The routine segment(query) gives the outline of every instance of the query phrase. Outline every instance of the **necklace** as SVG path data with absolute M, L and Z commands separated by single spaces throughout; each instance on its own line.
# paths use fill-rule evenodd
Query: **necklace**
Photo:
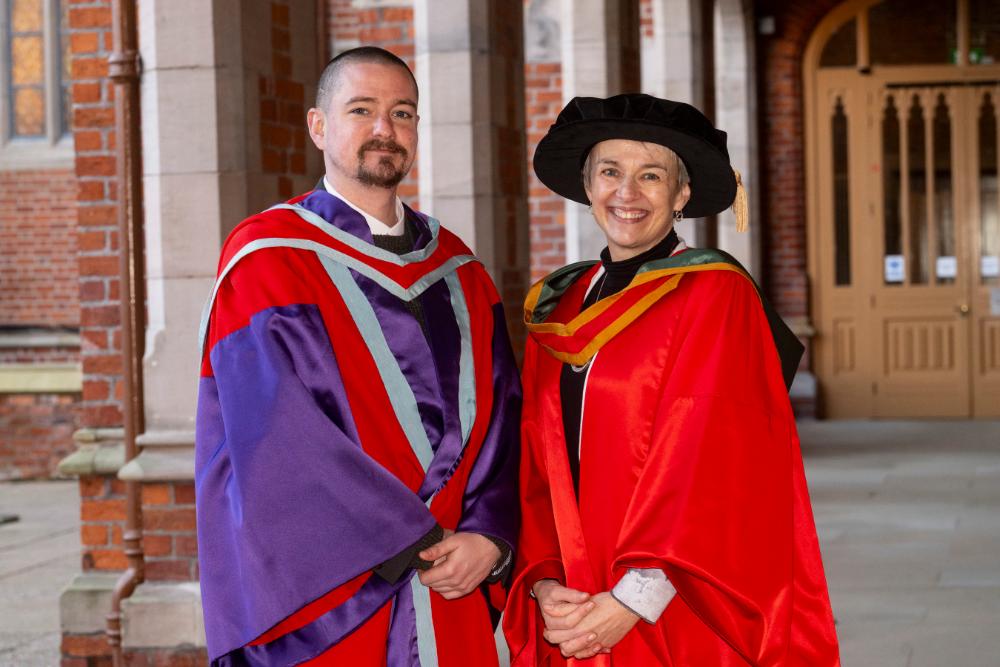
M 571 369 L 576 373 L 586 372 L 589 368 L 595 357 L 591 357 L 585 364 L 581 365 L 570 364 Z M 608 273 L 606 271 L 602 276 L 601 280 L 594 303 L 596 304 L 600 300 L 606 281 Z

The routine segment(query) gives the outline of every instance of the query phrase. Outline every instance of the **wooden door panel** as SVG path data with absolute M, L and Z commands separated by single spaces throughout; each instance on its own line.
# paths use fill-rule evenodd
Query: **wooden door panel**
M 994 290 L 1000 290 L 1000 276 L 996 275 L 996 257 L 1000 256 L 1000 188 L 997 183 L 1000 169 L 1000 129 L 998 125 L 998 110 L 1000 106 L 1000 84 L 975 86 L 971 91 L 970 118 L 968 130 L 970 174 L 968 192 L 973 214 L 970 232 L 974 239 L 973 279 L 967 313 L 972 321 L 972 374 L 973 412 L 976 417 L 1000 417 L 1000 314 L 994 313 L 991 304 Z

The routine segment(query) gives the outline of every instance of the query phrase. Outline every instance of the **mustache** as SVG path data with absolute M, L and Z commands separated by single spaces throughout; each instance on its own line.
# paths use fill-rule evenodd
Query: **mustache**
M 371 139 L 363 144 L 358 151 L 359 158 L 365 153 L 372 150 L 388 151 L 406 156 L 408 153 L 404 147 L 391 140 L 387 140 Z

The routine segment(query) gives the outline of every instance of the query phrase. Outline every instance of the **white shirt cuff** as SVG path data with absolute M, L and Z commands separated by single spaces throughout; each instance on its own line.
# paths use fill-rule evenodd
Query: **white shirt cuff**
M 662 570 L 655 568 L 642 569 L 632 568 L 621 578 L 611 591 L 612 596 L 621 603 L 649 623 L 655 623 L 676 594 L 676 590 Z

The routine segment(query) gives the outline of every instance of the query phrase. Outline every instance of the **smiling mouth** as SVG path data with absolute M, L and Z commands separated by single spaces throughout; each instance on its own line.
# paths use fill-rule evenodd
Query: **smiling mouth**
M 637 221 L 642 219 L 648 215 L 648 211 L 641 209 L 611 207 L 609 210 L 615 217 L 625 221 Z

